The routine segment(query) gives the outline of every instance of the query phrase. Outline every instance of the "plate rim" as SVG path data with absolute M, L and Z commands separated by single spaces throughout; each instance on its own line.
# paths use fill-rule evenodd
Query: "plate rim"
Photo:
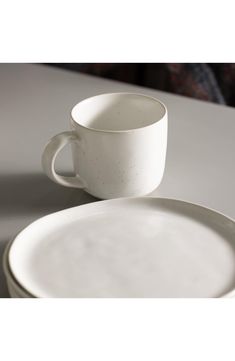
M 3 267 L 3 272 L 5 276 L 6 281 L 9 293 L 10 293 L 8 284 L 9 282 L 11 286 L 18 294 L 18 292 L 22 293 L 22 296 L 29 298 L 35 298 L 35 296 L 31 294 L 17 281 L 12 273 L 12 272 L 9 265 L 9 261 L 8 257 L 10 248 L 15 238 L 14 238 L 10 240 L 5 247 L 2 259 L 4 260 L 2 261 Z M 18 232 L 16 236 L 17 236 L 19 232 Z

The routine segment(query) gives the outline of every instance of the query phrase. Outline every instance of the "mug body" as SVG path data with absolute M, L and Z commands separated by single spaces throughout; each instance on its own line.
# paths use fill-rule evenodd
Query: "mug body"
M 74 107 L 71 114 L 71 126 L 73 131 L 77 133 L 78 141 L 72 144 L 73 158 L 75 173 L 85 180 L 87 192 L 96 197 L 103 199 L 140 196 L 150 193 L 160 184 L 164 172 L 167 143 L 167 111 L 164 105 L 154 98 L 138 94 L 124 93 L 112 93 L 99 95 L 81 102 Z

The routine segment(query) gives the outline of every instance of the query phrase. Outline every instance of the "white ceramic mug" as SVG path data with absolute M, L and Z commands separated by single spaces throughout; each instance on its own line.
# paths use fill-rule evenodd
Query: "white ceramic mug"
M 167 143 L 167 109 L 159 100 L 145 95 L 126 93 L 112 93 L 99 95 L 83 100 L 72 109 L 71 116 L 71 123 L 72 131 L 64 132 L 53 137 L 46 146 L 42 158 L 43 169 L 50 179 L 62 185 L 70 187 L 82 188 L 93 196 L 103 199 L 146 195 L 155 189 L 160 183 L 164 172 Z M 74 177 L 65 177 L 57 174 L 54 167 L 57 154 L 67 143 L 71 143 L 75 173 Z

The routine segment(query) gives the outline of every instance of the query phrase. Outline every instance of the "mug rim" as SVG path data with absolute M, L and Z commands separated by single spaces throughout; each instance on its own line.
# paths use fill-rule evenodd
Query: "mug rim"
M 162 120 L 167 116 L 167 108 L 165 104 L 163 102 L 156 98 L 145 94 L 140 93 L 126 92 L 113 92 L 109 93 L 102 93 L 86 98 L 75 104 L 70 112 L 71 121 L 77 126 L 77 125 L 85 129 L 90 130 L 95 132 L 108 133 L 129 133 L 143 130 L 144 129 L 149 128 L 155 125 Z M 103 96 L 105 95 L 133 95 L 143 97 L 154 101 L 161 105 L 164 111 L 164 114 L 157 120 L 150 124 L 141 127 L 129 129 L 119 130 L 98 129 L 92 127 L 86 126 L 78 122 L 73 115 L 74 109 L 80 104 L 88 100 L 88 99 L 92 99 L 98 97 Z

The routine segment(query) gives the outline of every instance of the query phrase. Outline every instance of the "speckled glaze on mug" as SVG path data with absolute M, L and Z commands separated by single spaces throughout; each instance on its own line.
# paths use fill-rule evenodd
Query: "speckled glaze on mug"
M 61 133 L 52 138 L 47 145 L 42 156 L 42 163 L 45 173 L 54 181 L 62 185 L 70 187 L 81 188 L 97 198 L 106 199 L 122 197 L 132 197 L 145 195 L 153 191 L 160 183 L 164 172 L 167 143 L 167 108 L 158 100 L 148 96 L 131 93 L 113 93 L 99 95 L 83 100 L 72 109 L 71 116 L 71 131 Z M 56 155 L 68 143 L 72 144 L 73 161 L 75 173 L 75 177 L 65 177 L 57 174 L 54 167 Z

